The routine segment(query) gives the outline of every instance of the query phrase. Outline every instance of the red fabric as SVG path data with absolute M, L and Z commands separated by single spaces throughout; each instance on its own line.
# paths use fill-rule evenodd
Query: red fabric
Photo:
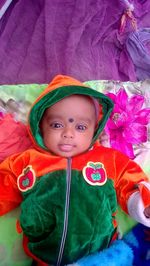
M 149 190 L 145 185 L 141 183 L 140 185 L 139 183 L 139 188 L 142 199 L 144 204 L 145 208 L 149 206 L 150 206 L 150 195 Z
M 28 248 L 28 238 L 24 235 L 23 239 L 23 243 L 24 249 L 27 255 L 32 258 L 37 262 L 37 266 L 50 266 L 50 265 L 45 263 L 40 260 L 35 256 L 32 254 Z
M 21 152 L 31 147 L 32 145 L 27 132 L 26 126 L 22 123 L 14 120 L 13 116 L 9 114 L 5 114 L 7 115 L 1 116 L 0 121 L 0 148 L 1 146 L 0 153 L 0 162 L 1 162 L 9 156 L 16 153 Z

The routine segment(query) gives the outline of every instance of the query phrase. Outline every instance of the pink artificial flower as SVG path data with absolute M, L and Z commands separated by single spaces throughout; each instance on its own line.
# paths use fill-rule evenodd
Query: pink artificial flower
M 134 95 L 129 98 L 125 90 L 121 88 L 116 95 L 112 93 L 108 93 L 107 96 L 111 98 L 114 103 L 114 108 L 112 113 L 106 125 L 105 129 L 110 138 L 110 146 L 122 152 L 134 160 L 135 155 L 134 154 L 133 144 L 134 145 L 140 144 L 147 141 L 147 126 L 150 121 L 150 108 L 142 108 L 144 101 L 144 97 L 141 95 Z

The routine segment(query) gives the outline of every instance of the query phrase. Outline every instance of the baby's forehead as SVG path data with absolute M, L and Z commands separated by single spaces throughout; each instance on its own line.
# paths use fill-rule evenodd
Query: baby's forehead
M 73 120 L 74 121 L 79 117 L 81 118 L 82 116 L 82 120 L 86 120 L 85 119 L 97 121 L 99 114 L 99 110 L 100 110 L 98 101 L 96 99 L 86 95 L 80 95 L 77 94 L 66 97 L 65 97 L 51 106 L 46 109 L 43 117 L 46 116 L 47 119 L 59 118 L 64 116 L 71 121 Z
M 95 98 L 91 96 L 82 94 L 76 94 L 63 98 L 60 102 L 63 100 L 67 103 L 72 103 L 73 105 L 78 102 L 78 105 L 76 105 L 77 108 L 83 104 L 86 105 L 94 107 L 95 112 L 96 116 L 96 120 L 99 116 L 100 110 L 100 105 L 98 99 Z

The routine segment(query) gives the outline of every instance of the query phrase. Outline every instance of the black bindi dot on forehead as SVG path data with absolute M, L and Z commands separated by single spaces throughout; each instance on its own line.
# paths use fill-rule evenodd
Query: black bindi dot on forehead
M 73 124 L 74 120 L 73 118 L 69 118 L 68 120 L 71 124 L 72 122 Z

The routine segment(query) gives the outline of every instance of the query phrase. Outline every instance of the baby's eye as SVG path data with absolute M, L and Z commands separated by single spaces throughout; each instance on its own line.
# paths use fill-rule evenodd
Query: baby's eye
M 63 124 L 62 124 L 58 122 L 54 122 L 50 124 L 50 127 L 56 129 L 63 128 Z
M 79 125 L 76 125 L 76 129 L 80 131 L 85 131 L 87 128 L 87 126 L 81 124 L 77 124 Z

